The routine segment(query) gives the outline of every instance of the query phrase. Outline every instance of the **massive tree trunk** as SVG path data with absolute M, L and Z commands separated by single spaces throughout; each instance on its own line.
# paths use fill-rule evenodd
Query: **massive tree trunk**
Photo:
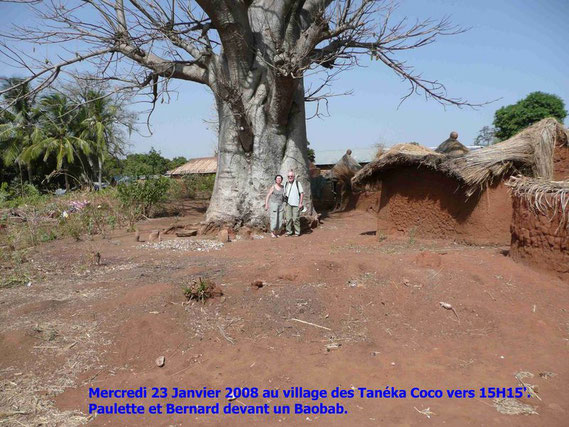
M 205 220 L 211 224 L 236 226 L 247 225 L 263 229 L 268 223 L 268 215 L 264 208 L 264 199 L 277 173 L 285 176 L 289 170 L 293 169 L 304 189 L 304 204 L 309 215 L 313 213 L 309 176 L 309 161 L 307 155 L 306 122 L 303 79 L 292 72 L 275 67 L 277 53 L 286 41 L 276 42 L 275 35 L 282 31 L 282 16 L 276 13 L 277 18 L 272 23 L 266 8 L 252 7 L 248 10 L 248 22 L 250 26 L 250 38 L 238 37 L 228 40 L 231 34 L 222 32 L 224 51 L 210 67 L 209 84 L 215 95 L 219 121 L 218 146 L 218 169 L 213 193 Z M 214 22 L 218 28 L 223 28 L 224 22 Z M 270 6 L 278 9 L 278 2 Z
M 244 148 L 240 136 L 246 129 L 236 121 L 228 104 L 218 98 L 217 103 L 219 118 L 218 165 L 217 174 L 214 190 L 206 217 L 206 221 L 218 224 L 247 225 L 264 228 L 268 218 L 264 206 L 264 200 L 269 188 L 274 182 L 275 175 L 280 174 L 284 176 L 292 169 L 303 186 L 305 205 L 310 214 L 312 208 L 308 170 L 307 145 L 303 88 L 300 80 L 292 93 L 293 100 L 288 111 L 286 124 L 282 127 L 267 121 L 265 115 L 265 104 L 261 102 L 253 106 L 256 111 L 252 114 L 251 135 L 244 137 L 253 139 L 251 146 Z

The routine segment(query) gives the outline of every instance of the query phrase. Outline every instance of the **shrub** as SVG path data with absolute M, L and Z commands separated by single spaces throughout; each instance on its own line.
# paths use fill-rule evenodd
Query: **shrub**
M 185 287 L 183 291 L 185 297 L 189 300 L 196 300 L 205 303 L 206 300 L 217 296 L 222 296 L 223 292 L 219 289 L 213 281 L 206 279 L 200 278 L 192 281 L 189 286 Z
M 192 198 L 201 197 L 206 198 L 210 198 L 213 191 L 215 180 L 215 175 L 200 175 L 197 174 L 193 175 L 184 176 L 183 180 L 187 193 L 187 197 Z
M 132 227 L 136 221 L 142 217 L 149 215 L 152 208 L 166 200 L 167 196 L 167 192 L 170 186 L 170 179 L 161 177 L 159 178 L 140 181 L 129 184 L 120 184 L 117 188 L 117 196 L 128 217 L 130 227 Z
M 5 208 L 14 208 L 23 205 L 29 205 L 36 206 L 42 203 L 44 203 L 49 196 L 43 195 L 40 192 L 34 185 L 26 183 L 22 185 L 18 180 L 14 180 L 9 184 L 5 182 L 0 185 L 0 207 Z

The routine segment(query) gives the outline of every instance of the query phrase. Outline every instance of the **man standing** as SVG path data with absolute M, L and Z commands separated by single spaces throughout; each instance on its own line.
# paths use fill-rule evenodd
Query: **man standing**
M 285 199 L 286 231 L 286 236 L 300 236 L 300 220 L 299 215 L 301 208 L 302 210 L 304 193 L 302 185 L 295 178 L 294 172 L 292 170 L 287 173 L 287 181 L 284 190 Z

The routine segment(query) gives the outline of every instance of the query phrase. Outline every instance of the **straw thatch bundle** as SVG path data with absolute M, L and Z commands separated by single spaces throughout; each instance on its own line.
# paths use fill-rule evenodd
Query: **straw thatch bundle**
M 351 156 L 351 150 L 347 150 L 347 151 L 331 170 L 330 176 L 338 183 L 337 191 L 339 189 L 339 199 L 337 202 L 336 210 L 345 210 L 348 205 L 350 196 L 352 192 L 351 180 L 356 173 L 363 167 Z
M 352 178 L 362 167 L 351 155 L 351 150 L 347 150 L 346 154 L 343 155 L 341 159 L 337 162 L 331 170 L 330 176 L 334 179 L 343 182 L 345 182 L 348 187 L 351 187 L 350 182 Z
M 332 175 L 341 175 L 346 170 L 351 170 L 354 174 L 363 167 L 351 156 L 352 151 L 349 148 L 346 152 L 335 165 L 332 169 Z
M 426 167 L 444 174 L 458 180 L 465 188 L 468 196 L 486 187 L 496 180 L 515 173 L 547 179 L 551 179 L 553 175 L 553 153 L 556 145 L 567 145 L 568 135 L 566 130 L 555 119 L 547 118 L 529 127 L 506 141 L 475 151 L 471 151 L 460 157 L 453 157 L 437 153 L 424 147 L 407 144 L 396 145 L 380 158 L 375 160 L 364 167 L 352 180 L 352 184 L 363 185 L 375 180 L 381 180 L 381 174 L 388 170 L 403 166 Z
M 526 200 L 528 207 L 534 212 L 549 217 L 550 221 L 554 219 L 556 215 L 560 214 L 560 227 L 569 227 L 569 181 L 550 181 L 542 179 L 531 178 L 519 176 L 515 176 L 510 178 L 507 184 L 511 189 L 512 194 L 516 197 Z

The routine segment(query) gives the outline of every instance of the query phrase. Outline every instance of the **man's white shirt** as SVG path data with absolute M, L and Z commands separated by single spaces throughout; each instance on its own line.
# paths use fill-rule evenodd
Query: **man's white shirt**
M 295 181 L 292 183 L 287 182 L 285 185 L 285 194 L 288 198 L 288 204 L 292 206 L 299 206 L 300 200 L 300 193 L 304 192 L 303 188 L 300 182 Z M 297 183 L 298 185 L 298 191 L 297 188 Z

